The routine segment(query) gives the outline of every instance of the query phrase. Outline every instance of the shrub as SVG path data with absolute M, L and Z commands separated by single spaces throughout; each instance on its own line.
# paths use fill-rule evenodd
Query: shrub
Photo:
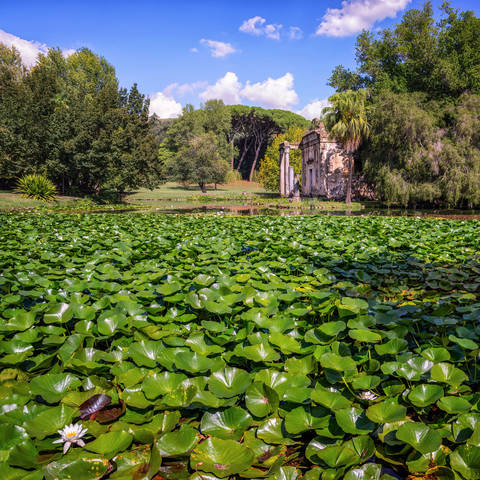
M 48 178 L 43 175 L 35 174 L 30 174 L 19 179 L 17 185 L 16 192 L 21 194 L 25 197 L 37 200 L 50 201 L 54 200 L 57 192 L 55 186 Z
M 241 174 L 236 170 L 229 170 L 226 176 L 226 180 L 225 180 L 227 184 L 234 183 L 242 180 Z

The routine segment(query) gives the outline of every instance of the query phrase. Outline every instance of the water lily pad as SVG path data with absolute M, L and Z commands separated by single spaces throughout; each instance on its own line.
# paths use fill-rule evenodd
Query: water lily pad
M 467 375 L 461 370 L 448 363 L 438 363 L 432 367 L 431 372 L 431 377 L 434 381 L 445 383 L 454 387 L 457 387 L 467 380 Z
M 200 428 L 203 434 L 213 435 L 219 438 L 228 439 L 239 440 L 242 436 L 244 432 L 252 423 L 252 418 L 249 413 L 239 407 L 232 407 L 222 411 L 218 411 L 214 413 L 205 412 L 201 421 Z
M 437 385 L 426 384 L 422 384 L 414 387 L 409 393 L 408 398 L 412 404 L 418 407 L 424 407 L 429 405 L 437 401 L 442 397 L 444 392 L 442 387 Z
M 254 455 L 252 451 L 246 447 L 232 440 L 225 440 L 217 438 L 209 438 L 198 445 L 193 452 L 190 458 L 190 463 L 192 469 L 211 473 L 220 478 L 224 478 L 241 472 L 249 468 L 254 463 Z
M 273 389 L 267 386 L 262 382 L 255 382 L 248 387 L 245 394 L 245 403 L 247 408 L 251 414 L 257 417 L 264 417 L 276 412 L 279 404 L 279 396 Z
M 30 387 L 33 394 L 40 396 L 50 403 L 55 403 L 61 400 L 61 399 L 66 393 L 75 389 L 80 386 L 81 382 L 76 376 L 65 373 L 61 373 L 57 374 L 48 374 L 39 376 L 32 379 L 30 383 Z
M 193 449 L 197 442 L 198 431 L 186 425 L 183 425 L 179 430 L 163 434 L 156 443 L 156 445 L 161 456 L 168 457 L 176 457 L 185 455 Z
M 328 427 L 331 415 L 330 412 L 322 407 L 315 407 L 311 408 L 302 406 L 294 409 L 287 413 L 285 417 L 285 427 L 287 431 L 292 434 L 298 434 L 305 431 Z
M 376 423 L 387 423 L 396 422 L 405 419 L 407 412 L 407 408 L 401 405 L 395 399 L 391 399 L 372 405 L 367 409 L 366 414 L 369 419 Z
M 335 411 L 335 417 L 338 424 L 344 432 L 357 435 L 369 433 L 375 429 L 375 424 L 367 418 L 365 411 L 359 408 L 353 407 L 342 409 Z
M 147 375 L 144 380 L 141 387 L 146 397 L 151 400 L 159 396 L 167 394 L 172 392 L 187 378 L 184 374 L 165 371 L 159 373 L 155 373 L 151 375 Z
M 416 422 L 408 422 L 401 425 L 396 432 L 396 438 L 412 446 L 416 450 L 423 454 L 435 451 L 440 447 L 442 439 L 439 433 L 424 424 Z
M 244 370 L 232 367 L 226 367 L 222 370 L 213 372 L 208 381 L 209 389 L 215 396 L 222 398 L 229 398 L 244 393 L 252 381 L 250 375 Z
M 106 456 L 107 458 L 111 458 L 118 453 L 127 449 L 130 445 L 134 437 L 129 433 L 122 431 L 117 432 L 109 432 L 101 435 L 93 441 L 86 444 L 85 448 L 90 451 Z

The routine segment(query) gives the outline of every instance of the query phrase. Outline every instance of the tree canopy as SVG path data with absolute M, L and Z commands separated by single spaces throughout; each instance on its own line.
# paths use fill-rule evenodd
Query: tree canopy
M 61 193 L 102 195 L 111 194 L 117 196 L 128 189 L 140 186 L 153 187 L 161 181 L 157 157 L 158 143 L 151 131 L 148 114 L 149 102 L 138 90 L 135 84 L 128 90 L 119 88 L 114 67 L 103 58 L 86 49 L 81 49 L 66 59 L 59 50 L 50 49 L 47 54 L 39 56 L 37 63 L 30 69 L 23 67 L 18 51 L 0 44 L 0 183 L 4 186 L 11 186 L 17 177 L 30 173 L 42 173 L 55 182 Z
M 379 197 L 387 202 L 405 205 L 427 205 L 471 206 L 480 204 L 480 140 L 476 132 L 479 127 L 480 83 L 480 20 L 470 11 L 454 10 L 447 1 L 442 4 L 439 19 L 435 20 L 434 12 L 431 2 L 426 2 L 422 8 L 408 10 L 398 25 L 375 34 L 366 30 L 358 36 L 356 50 L 357 69 L 352 71 L 340 66 L 335 68 L 328 82 L 339 92 L 366 88 L 369 108 L 366 116 L 371 127 L 369 140 L 360 148 L 360 160 L 365 178 L 376 185 Z
M 367 110 L 365 105 L 366 99 L 366 91 L 362 89 L 357 91 L 349 90 L 334 95 L 329 98 L 330 105 L 324 109 L 324 115 L 323 119 L 325 127 L 330 134 L 342 143 L 349 157 L 349 171 L 346 196 L 345 200 L 347 204 L 351 204 L 352 179 L 354 164 L 354 160 L 353 153 L 358 149 L 363 138 L 369 137 L 369 126 L 367 118 Z

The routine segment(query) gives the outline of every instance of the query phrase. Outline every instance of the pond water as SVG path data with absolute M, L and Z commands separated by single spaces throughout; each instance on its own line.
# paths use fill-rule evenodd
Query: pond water
M 216 214 L 223 214 L 245 216 L 265 215 L 282 216 L 311 215 L 352 216 L 405 216 L 439 218 L 446 218 L 454 220 L 480 220 L 480 210 L 415 210 L 393 209 L 368 209 L 368 208 L 357 210 L 327 210 L 303 208 L 304 209 L 282 208 L 266 208 L 255 206 L 223 206 L 225 207 L 203 205 L 193 208 L 161 209 L 152 210 L 156 213 L 171 214 L 199 214 L 203 213 Z

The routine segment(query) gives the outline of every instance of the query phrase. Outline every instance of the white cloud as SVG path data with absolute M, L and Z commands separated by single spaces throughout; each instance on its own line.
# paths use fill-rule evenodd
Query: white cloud
M 63 57 L 68 57 L 76 53 L 76 49 L 66 49 L 62 50 Z
M 291 40 L 298 40 L 302 38 L 303 38 L 303 32 L 301 28 L 300 27 L 292 26 L 289 28 L 289 32 L 288 35 Z
M 329 103 L 328 99 L 319 100 L 315 99 L 314 101 L 307 105 L 302 109 L 296 112 L 303 116 L 309 120 L 311 120 L 314 118 L 321 118 L 323 115 L 323 108 L 328 107 Z
M 281 39 L 280 38 L 280 31 L 283 25 L 279 24 L 266 24 L 266 19 L 262 17 L 258 16 L 253 17 L 244 21 L 239 28 L 241 32 L 257 36 L 264 35 L 269 38 L 277 40 Z
M 20 53 L 22 60 L 25 65 L 30 67 L 36 63 L 37 56 L 41 53 L 47 53 L 48 49 L 48 46 L 39 42 L 35 41 L 28 41 L 14 35 L 8 33 L 0 29 L 0 42 L 10 47 L 14 46 Z
M 283 76 L 276 79 L 270 78 L 262 82 L 251 84 L 249 81 L 242 90 L 241 95 L 254 103 L 271 108 L 276 108 L 287 109 L 298 103 L 298 96 L 294 89 L 294 78 L 291 73 L 287 73 Z
M 158 92 L 150 97 L 150 114 L 155 114 L 161 118 L 173 118 L 177 117 L 182 114 L 182 105 L 174 100 L 174 98 L 165 94 L 161 92 Z
M 250 34 L 255 35 L 261 35 L 264 33 L 263 29 L 263 25 L 266 21 L 266 19 L 259 16 L 255 16 L 247 20 L 245 20 L 239 28 L 239 31 Z M 257 28 L 257 24 L 259 25 Z
M 359 32 L 363 29 L 368 29 L 376 22 L 384 19 L 388 17 L 394 18 L 398 12 L 404 9 L 411 0 L 343 0 L 341 9 L 337 9 L 329 8 L 323 17 L 321 22 L 316 31 L 316 35 L 323 35 L 335 37 L 340 37 L 349 36 Z
M 217 41 L 206 39 L 201 39 L 200 42 L 205 45 L 210 49 L 211 56 L 217 58 L 221 58 L 225 57 L 230 54 L 237 52 L 237 50 L 229 43 Z
M 241 102 L 240 91 L 242 86 L 236 74 L 232 72 L 227 72 L 224 76 L 218 80 L 214 85 L 209 85 L 204 91 L 199 94 L 200 98 L 205 101 L 211 99 L 219 99 L 223 100 L 225 104 L 237 104 Z
M 4 31 L 0 29 L 0 42 L 10 47 L 15 47 L 20 53 L 23 63 L 28 67 L 32 67 L 37 61 L 38 54 L 46 54 L 49 48 L 47 45 L 36 41 L 30 41 L 26 40 Z M 74 49 L 63 49 L 62 53 L 64 57 L 68 57 L 77 51 Z
M 189 50 L 193 53 L 197 53 L 200 51 L 196 48 L 194 47 Z
M 162 92 L 168 97 L 173 97 L 175 92 L 175 95 L 182 97 L 187 94 L 191 94 L 200 89 L 207 87 L 208 83 L 204 81 L 197 81 L 199 82 L 187 83 L 185 84 L 173 83 L 167 86 Z

